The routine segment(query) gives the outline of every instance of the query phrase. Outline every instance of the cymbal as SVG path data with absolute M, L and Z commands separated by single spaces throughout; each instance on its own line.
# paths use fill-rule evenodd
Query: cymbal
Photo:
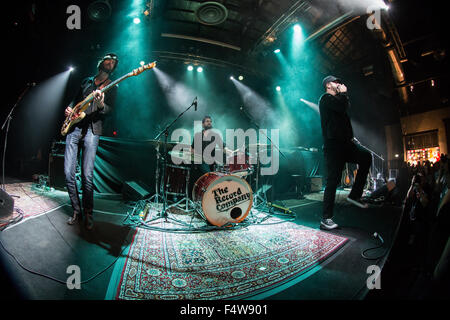
M 190 152 L 182 152 L 176 151 L 178 152 L 170 151 L 168 152 L 171 157 L 174 158 L 182 160 L 186 162 L 186 161 L 193 164 L 197 162 L 196 161 L 202 162 L 202 157 L 201 155 Z
M 270 147 L 270 144 L 267 144 L 258 143 L 254 144 L 249 144 L 248 147 L 253 147 L 266 148 Z
M 157 140 L 150 140 L 147 142 L 156 147 L 159 146 L 164 146 L 166 143 L 167 147 L 172 148 L 176 146 L 177 145 L 179 145 L 185 148 L 189 148 L 192 146 L 185 144 L 181 144 L 180 142 L 172 141 L 167 141 L 167 143 L 163 142 L 165 141 Z

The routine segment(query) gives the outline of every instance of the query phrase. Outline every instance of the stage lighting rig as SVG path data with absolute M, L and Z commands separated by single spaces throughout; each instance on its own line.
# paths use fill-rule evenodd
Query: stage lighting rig
M 112 8 L 109 2 L 109 0 L 96 0 L 89 5 L 87 11 L 88 9 L 88 15 L 91 20 L 98 22 L 104 21 L 108 19 L 111 15 L 112 11 Z

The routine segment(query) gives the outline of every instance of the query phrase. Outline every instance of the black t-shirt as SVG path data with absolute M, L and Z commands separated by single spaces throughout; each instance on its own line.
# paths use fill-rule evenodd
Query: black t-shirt
M 215 158 L 215 147 L 218 147 L 222 151 L 224 147 L 225 149 L 225 144 L 221 138 L 218 134 L 212 134 L 210 129 L 205 138 L 203 135 L 205 131 L 205 130 L 200 131 L 202 132 L 197 132 L 194 136 L 191 146 L 196 154 L 199 154 L 200 152 L 201 151 L 201 155 L 203 155 L 205 150 L 209 145 L 213 143 L 214 147 L 211 152 L 211 156 Z M 201 150 L 199 150 L 197 150 L 193 147 L 195 147 L 195 142 L 197 139 L 202 142 L 201 145 Z M 212 135 L 211 138 L 210 140 L 208 135 Z

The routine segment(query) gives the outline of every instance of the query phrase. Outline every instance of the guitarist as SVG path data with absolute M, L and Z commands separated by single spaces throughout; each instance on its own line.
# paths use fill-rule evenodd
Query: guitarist
M 95 76 L 89 77 L 82 81 L 81 86 L 75 99 L 76 104 L 87 97 L 90 93 L 94 92 L 94 98 L 90 105 L 85 112 L 85 117 L 70 130 L 66 137 L 66 143 L 64 159 L 64 169 L 68 192 L 73 210 L 73 216 L 69 218 L 68 222 L 69 226 L 81 221 L 83 215 L 75 177 L 78 153 L 80 146 L 82 149 L 82 194 L 83 208 L 85 219 L 85 226 L 90 231 L 93 227 L 93 177 L 94 163 L 100 135 L 102 135 L 102 125 L 104 116 L 112 110 L 117 92 L 117 85 L 105 93 L 99 91 L 111 82 L 109 78 L 112 72 L 116 69 L 118 62 L 117 54 L 109 53 L 102 58 L 97 64 L 98 72 Z M 70 105 L 65 110 L 66 117 L 73 111 Z
M 324 193 L 323 208 L 323 216 L 320 226 L 322 229 L 329 230 L 335 229 L 339 226 L 332 220 L 336 189 L 341 178 L 342 171 L 346 162 L 355 163 L 360 165 L 351 191 L 347 198 L 348 202 L 359 207 L 364 208 L 368 207 L 366 203 L 360 201 L 371 163 L 371 154 L 354 142 L 353 131 L 350 119 L 347 113 L 349 106 L 349 99 L 347 95 L 347 87 L 337 78 L 333 76 L 327 76 L 322 83 L 326 92 L 320 97 L 319 106 L 324 144 L 324 153 L 327 172 L 327 179 Z

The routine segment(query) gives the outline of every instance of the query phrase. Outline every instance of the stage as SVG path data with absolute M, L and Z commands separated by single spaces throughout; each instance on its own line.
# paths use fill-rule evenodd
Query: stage
M 253 211 L 253 220 L 260 214 L 266 218 L 261 225 L 248 224 L 243 229 L 177 233 L 163 230 L 173 228 L 175 224 L 160 219 L 153 223 L 162 230 L 151 230 L 134 226 L 126 216 L 133 204 L 122 201 L 121 195 L 96 195 L 94 216 L 95 226 L 91 232 L 78 225 L 70 226 L 65 222 L 72 213 L 67 193 L 59 190 L 40 191 L 33 183 L 15 180 L 7 184 L 7 192 L 21 196 L 16 201 L 16 206 L 24 211 L 25 219 L 0 233 L 2 243 L 1 254 L 6 271 L 4 275 L 11 285 L 10 290 L 3 289 L 1 295 L 13 297 L 12 292 L 23 298 L 52 300 L 71 299 L 118 299 L 122 300 L 147 299 L 244 299 L 297 300 L 364 299 L 369 291 L 366 284 L 368 276 L 367 267 L 375 264 L 382 268 L 389 254 L 401 216 L 400 208 L 388 206 L 372 206 L 365 210 L 350 205 L 345 200 L 348 191 L 338 190 L 334 218 L 341 228 L 326 232 L 319 230 L 323 192 L 309 193 L 305 199 L 282 200 L 276 203 L 292 209 L 293 215 L 267 215 Z M 65 282 L 70 275 L 66 271 L 69 265 L 79 266 L 81 273 L 81 289 L 68 289 Z M 368 256 L 386 255 L 376 260 L 364 259 L 361 255 L 362 250 L 379 245 L 372 234 L 378 232 L 385 241 L 383 248 L 367 252 Z M 60 280 L 59 282 L 24 270 L 18 263 L 27 269 Z M 168 215 L 181 220 L 187 216 L 172 213 Z M 195 291 L 195 287 L 204 288 L 203 295 Z M 5 247 L 17 260 L 5 252 Z

